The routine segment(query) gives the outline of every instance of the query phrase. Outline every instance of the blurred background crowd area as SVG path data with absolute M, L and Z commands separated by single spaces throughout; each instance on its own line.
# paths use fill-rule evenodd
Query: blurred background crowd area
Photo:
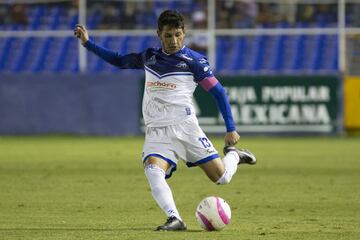
M 181 12 L 185 17 L 187 28 L 196 31 L 189 31 L 185 44 L 195 50 L 209 56 L 209 48 L 217 54 L 210 63 L 217 72 L 225 74 L 332 74 L 340 71 L 339 54 L 338 16 L 339 4 L 337 0 L 316 1 L 306 0 L 233 0 L 218 0 L 211 2 L 204 0 L 185 0 L 181 1 L 155 0 L 138 0 L 134 1 L 114 0 L 104 1 L 86 0 L 86 27 L 91 30 L 105 30 L 97 36 L 90 31 L 91 38 L 100 45 L 123 53 L 140 52 L 149 47 L 160 47 L 155 31 L 159 14 L 166 9 L 175 9 Z M 0 29 L 4 34 L 0 34 L 0 72 L 81 72 L 78 42 L 74 38 L 71 31 L 79 21 L 80 0 L 29 1 L 6 0 L 0 2 Z M 293 28 L 304 30 L 311 28 L 332 29 L 332 33 L 294 34 L 250 34 L 246 35 L 228 34 L 240 29 L 256 29 L 264 30 L 273 28 L 282 29 Z M 356 35 L 348 37 L 347 53 L 348 69 L 358 69 L 360 62 L 358 55 L 360 44 Z M 345 21 L 347 27 L 360 27 L 360 2 L 346 1 Z M 87 54 L 87 71 L 96 72 L 119 71 L 119 69 L 107 64 L 92 54 Z M 196 30 L 211 28 L 207 23 L 214 19 L 216 29 L 228 29 L 227 33 L 215 35 L 215 44 L 211 46 L 208 33 Z M 135 30 L 154 30 L 152 34 L 146 33 L 130 34 L 126 32 L 111 34 L 108 30 Z M 208 2 L 215 6 L 215 17 L 208 8 Z M 40 35 L 41 30 L 51 30 L 50 34 Z M 57 34 L 60 30 L 66 30 L 65 35 Z M 37 35 L 31 34 L 31 30 L 37 31 Z
M 262 28 L 285 27 L 335 27 L 338 19 L 338 6 L 336 1 L 323 3 L 319 1 L 314 4 L 292 1 L 291 4 L 284 1 L 275 1 L 271 2 L 250 0 L 216 0 L 216 28 Z M 180 1 L 105 1 L 88 0 L 87 5 L 87 24 L 89 28 L 98 29 L 153 29 L 156 25 L 157 16 L 165 9 L 170 8 L 179 10 L 185 17 L 188 27 L 195 29 L 203 29 L 207 27 L 207 0 L 194 1 L 190 0 Z M 25 30 L 68 29 L 77 20 L 79 0 L 67 1 L 55 1 L 45 4 L 37 3 L 31 4 L 17 3 L 9 0 L 0 2 L 0 30 Z M 354 27 L 360 27 L 360 4 L 348 3 L 346 7 L 346 25 Z

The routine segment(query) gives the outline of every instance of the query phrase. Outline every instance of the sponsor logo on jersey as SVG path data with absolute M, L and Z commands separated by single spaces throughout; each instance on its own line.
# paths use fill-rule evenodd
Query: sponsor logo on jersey
M 200 60 L 199 58 L 199 63 L 203 64 L 207 64 L 208 63 L 207 59 L 203 58 L 201 58 Z
M 154 55 L 152 56 L 147 60 L 146 59 L 145 65 L 152 65 L 156 64 L 156 56 Z
M 171 90 L 176 89 L 177 85 L 173 83 L 161 82 L 159 81 L 153 82 L 150 81 L 146 83 L 146 87 L 148 88 L 157 89 L 155 88 L 160 89 L 167 89 Z
M 177 64 L 176 65 L 177 68 L 180 68 L 186 70 L 184 69 L 188 69 L 188 65 L 183 61 L 182 61 Z
M 215 150 L 213 149 L 206 149 L 206 152 L 209 154 L 215 153 Z
M 190 57 L 185 54 L 183 54 L 179 55 L 183 58 L 184 58 L 188 60 L 193 61 L 193 58 Z

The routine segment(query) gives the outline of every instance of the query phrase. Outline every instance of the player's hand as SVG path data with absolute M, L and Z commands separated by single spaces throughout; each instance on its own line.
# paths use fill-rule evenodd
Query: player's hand
M 240 135 L 235 131 L 230 132 L 226 133 L 225 138 L 225 146 L 232 146 L 236 145 L 240 138 Z
M 88 33 L 84 25 L 78 24 L 75 27 L 74 31 L 74 35 L 78 38 L 80 39 L 82 45 L 84 45 L 89 39 Z

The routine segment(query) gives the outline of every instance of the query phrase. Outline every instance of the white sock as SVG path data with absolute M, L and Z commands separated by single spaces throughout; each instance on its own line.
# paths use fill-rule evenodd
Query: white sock
M 154 198 L 159 206 L 165 213 L 167 217 L 174 216 L 181 220 L 182 220 L 179 214 L 175 204 L 171 190 L 168 184 L 165 179 L 165 174 L 164 170 L 153 164 L 150 164 L 145 167 L 145 174 L 148 180 L 149 184 L 151 188 L 153 198 Z
M 233 151 L 229 151 L 222 160 L 224 164 L 225 171 L 223 175 L 216 183 L 219 184 L 223 185 L 224 184 L 228 184 L 231 180 L 233 175 L 236 173 L 238 165 L 239 159 L 239 157 L 237 153 Z

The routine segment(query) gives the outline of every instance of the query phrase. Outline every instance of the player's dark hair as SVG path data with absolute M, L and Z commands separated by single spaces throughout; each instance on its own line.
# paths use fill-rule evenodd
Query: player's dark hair
M 158 19 L 158 30 L 161 31 L 163 30 L 164 26 L 168 25 L 168 26 L 176 28 L 180 28 L 184 29 L 184 18 L 178 11 L 172 10 L 165 10 L 165 11 L 161 13 Z

